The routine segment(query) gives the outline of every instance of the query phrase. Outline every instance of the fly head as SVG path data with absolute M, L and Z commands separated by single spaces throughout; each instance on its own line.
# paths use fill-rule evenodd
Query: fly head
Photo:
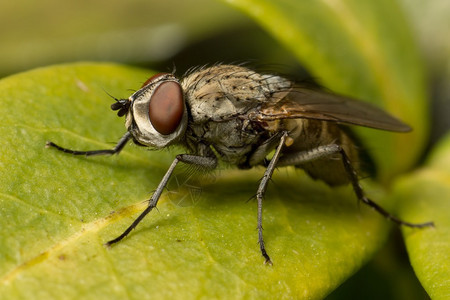
M 132 135 L 135 141 L 143 145 L 158 148 L 163 148 L 180 140 L 183 136 L 186 130 L 188 120 L 186 107 L 183 92 L 180 84 L 178 80 L 173 74 L 165 73 L 161 73 L 153 76 L 147 80 L 139 90 L 134 93 L 127 99 L 118 100 L 110 106 L 114 110 L 118 110 L 118 116 L 126 115 L 126 121 L 125 125 L 127 129 Z

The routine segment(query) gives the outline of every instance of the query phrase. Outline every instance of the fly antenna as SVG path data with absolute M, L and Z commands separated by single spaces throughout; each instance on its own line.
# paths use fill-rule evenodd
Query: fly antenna
M 117 114 L 120 117 L 124 116 L 128 111 L 131 104 L 131 103 L 132 102 L 127 99 L 117 99 L 117 98 L 113 96 L 105 90 L 103 91 L 109 96 L 116 101 L 116 102 L 111 105 L 111 109 L 114 111 L 118 111 Z

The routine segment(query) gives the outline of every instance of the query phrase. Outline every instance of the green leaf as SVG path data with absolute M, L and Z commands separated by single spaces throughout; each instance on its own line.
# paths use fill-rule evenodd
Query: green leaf
M 450 299 L 450 174 L 450 134 L 445 139 L 436 148 L 426 166 L 411 175 L 400 180 L 395 189 L 396 198 L 400 199 L 399 208 L 401 216 L 405 219 L 416 221 L 434 221 L 436 227 L 423 230 L 402 229 L 411 263 L 421 283 L 432 299 Z
M 249 15 L 298 57 L 302 64 L 325 86 L 337 92 L 349 95 L 378 104 L 413 127 L 414 131 L 409 134 L 392 134 L 371 130 L 364 130 L 365 141 L 376 157 L 382 176 L 391 175 L 408 168 L 413 164 L 422 151 L 428 130 L 426 91 L 423 67 L 403 13 L 396 2 L 391 0 L 370 1 L 348 0 L 335 0 L 309 1 L 287 0 L 276 1 L 264 0 L 225 0 Z M 393 153 L 389 157 L 385 153 Z
M 0 296 L 10 299 L 101 299 L 184 298 L 322 298 L 360 268 L 385 241 L 389 222 L 364 206 L 358 207 L 350 187 L 332 189 L 321 183 L 310 180 L 300 172 L 288 168 L 277 171 L 267 193 L 264 208 L 264 232 L 267 249 L 273 261 L 273 266 L 264 266 L 257 242 L 256 221 L 256 202 L 247 200 L 255 193 L 263 169 L 243 171 L 225 169 L 218 172 L 215 182 L 204 180 L 202 193 L 198 196 L 183 181 L 187 172 L 177 174 L 179 189 L 175 178 L 168 192 L 164 193 L 157 210 L 153 212 L 123 241 L 110 249 L 103 248 L 103 243 L 119 235 L 144 208 L 150 193 L 157 185 L 179 148 L 168 151 L 148 151 L 144 148 L 129 144 L 120 155 L 109 157 L 76 157 L 43 147 L 47 139 L 74 149 L 112 148 L 125 131 L 123 123 L 108 107 L 113 101 L 105 92 L 122 99 L 130 94 L 129 89 L 138 88 L 153 72 L 119 65 L 86 63 L 56 66 L 35 70 L 0 80 L 1 114 L 3 118 L 1 127 L 0 177 Z M 382 190 L 369 184 L 368 193 L 385 206 Z

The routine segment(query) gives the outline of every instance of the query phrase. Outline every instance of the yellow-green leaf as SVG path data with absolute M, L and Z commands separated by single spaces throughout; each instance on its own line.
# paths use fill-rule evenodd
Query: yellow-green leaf
M 350 187 L 332 189 L 321 183 L 310 180 L 299 171 L 284 169 L 277 171 L 267 193 L 264 208 L 264 232 L 267 249 L 273 261 L 273 266 L 264 265 L 257 243 L 256 220 L 256 202 L 247 200 L 255 193 L 263 169 L 243 171 L 224 169 L 218 172 L 215 182 L 205 181 L 202 192 L 198 195 L 183 182 L 186 175 L 179 173 L 163 196 L 156 211 L 152 212 L 125 240 L 108 250 L 102 244 L 121 233 L 145 206 L 145 202 L 180 149 L 165 151 L 148 151 L 144 148 L 129 144 L 120 155 L 109 157 L 76 157 L 43 147 L 48 139 L 74 149 L 112 148 L 125 131 L 122 121 L 109 107 L 113 100 L 105 92 L 122 99 L 130 94 L 129 89 L 137 88 L 154 72 L 111 64 L 71 64 L 35 70 L 0 80 L 1 116 L 0 191 L 0 295 L 6 299 L 93 299 L 226 298 L 322 298 L 360 268 L 380 246 L 386 238 L 388 222 L 365 206 L 358 207 Z M 385 206 L 381 189 L 370 185 L 367 192 Z
M 436 148 L 425 167 L 410 175 L 405 177 L 396 185 L 395 194 L 399 200 L 399 211 L 404 219 L 420 221 L 434 221 L 436 227 L 425 230 L 415 230 L 404 228 L 403 233 L 411 263 L 421 283 L 432 299 L 450 299 L 450 293 L 450 135 L 448 135 Z

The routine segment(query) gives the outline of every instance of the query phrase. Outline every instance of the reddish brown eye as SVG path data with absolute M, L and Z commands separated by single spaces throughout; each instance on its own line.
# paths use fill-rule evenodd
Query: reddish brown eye
M 172 81 L 168 81 L 159 85 L 152 95 L 149 106 L 149 114 L 150 120 L 154 128 L 161 134 L 166 135 L 173 133 L 177 128 L 181 121 L 184 111 L 183 94 L 179 83 Z
M 145 81 L 141 87 L 141 88 L 147 85 L 159 77 L 169 74 L 170 73 L 158 73 L 154 75 Z

